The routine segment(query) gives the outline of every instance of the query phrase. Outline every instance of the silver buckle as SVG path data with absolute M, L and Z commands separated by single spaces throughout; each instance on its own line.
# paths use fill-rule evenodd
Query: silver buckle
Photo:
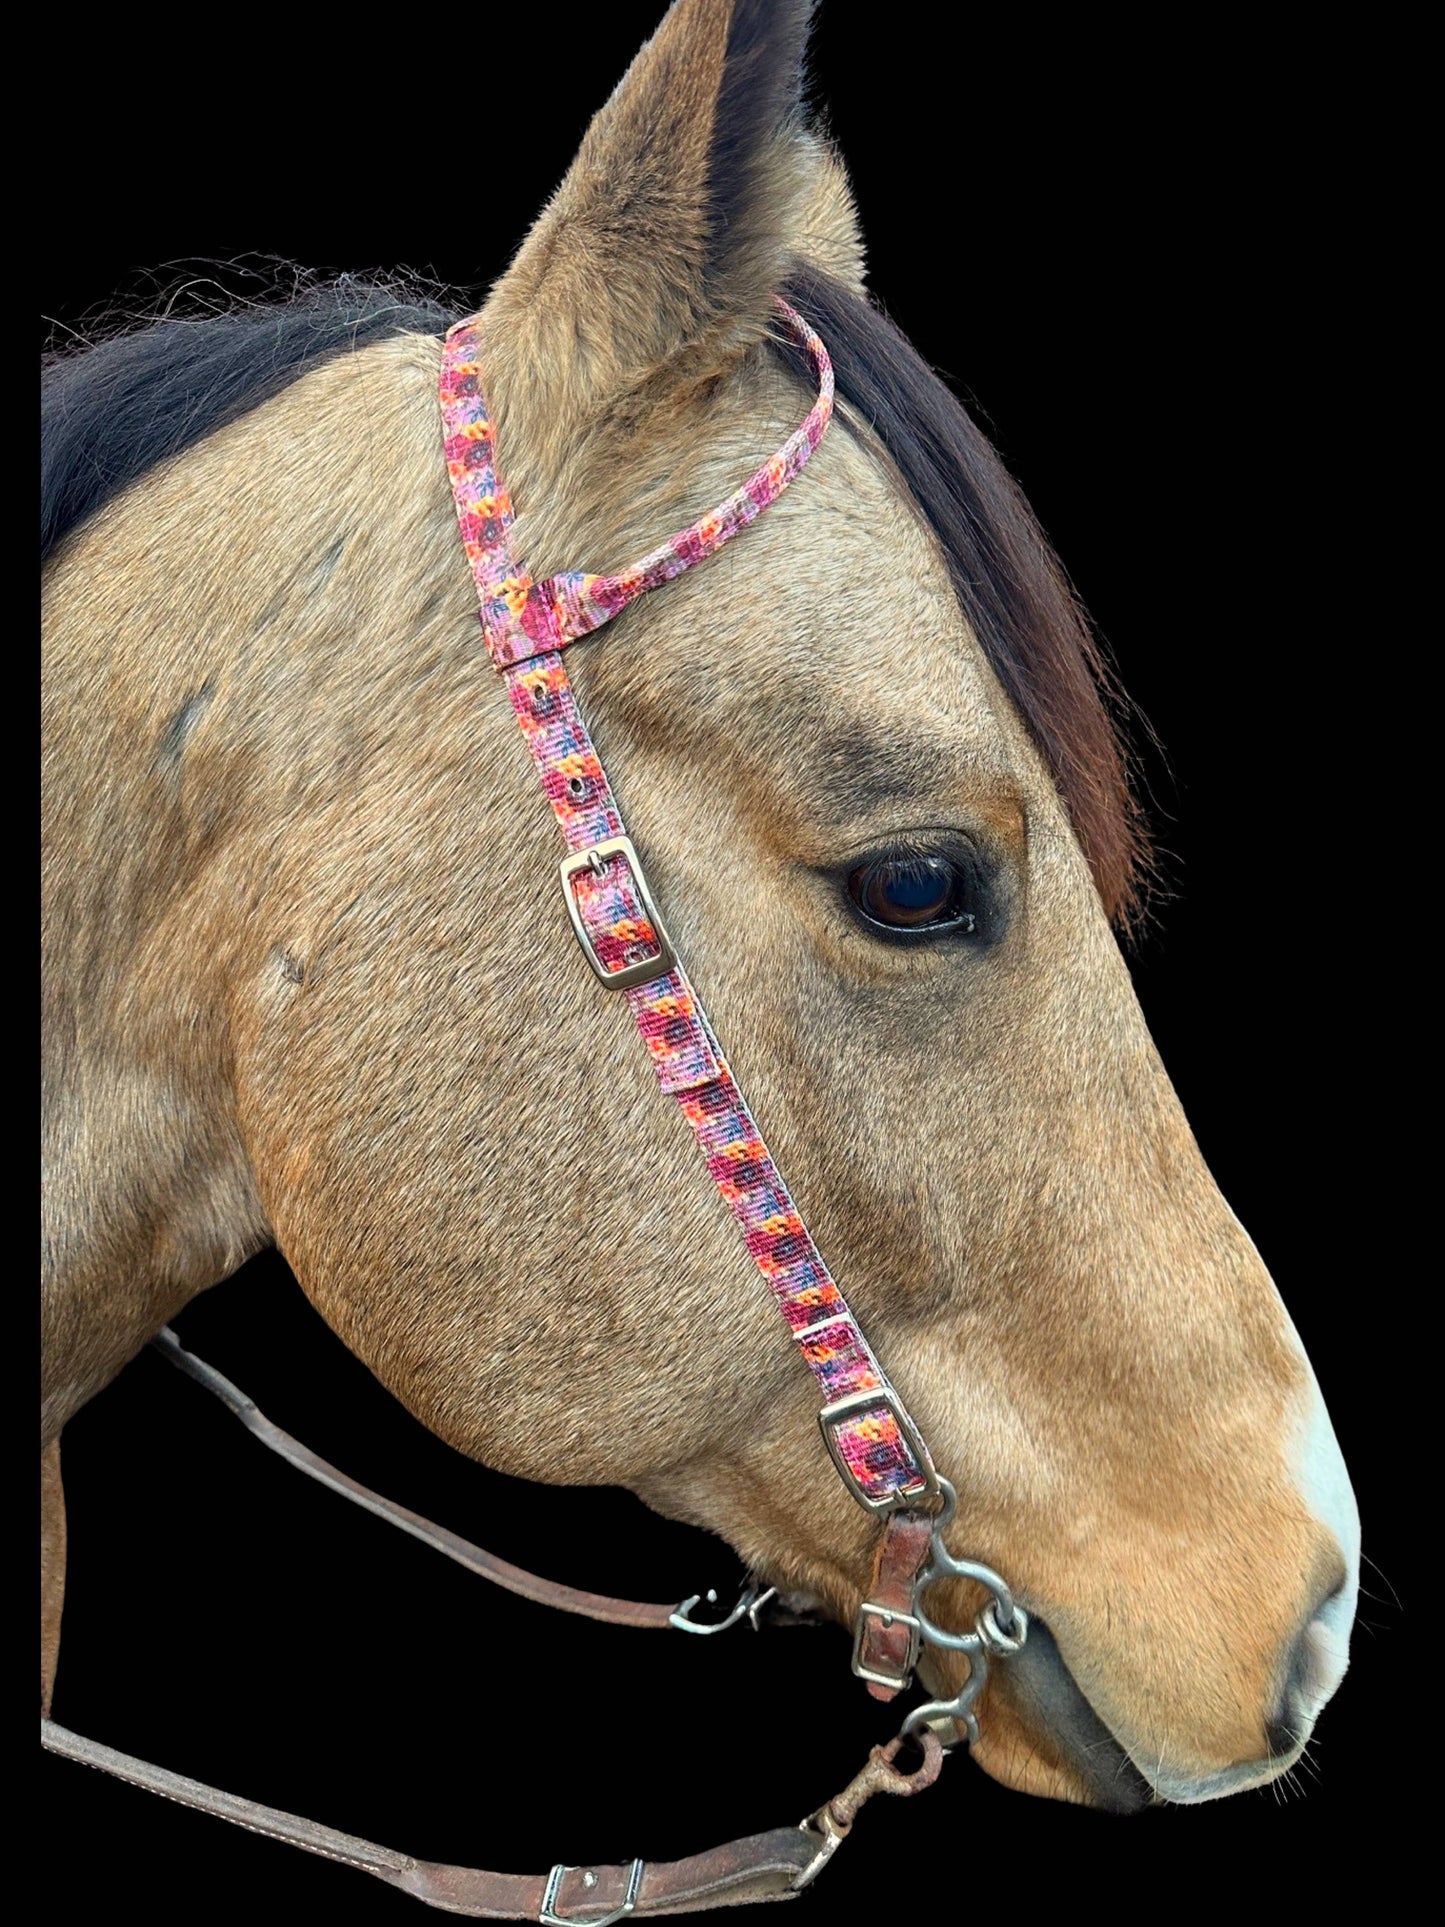
M 900 1690 L 909 1684 L 917 1665 L 922 1639 L 921 1621 L 915 1615 L 868 1600 L 859 1607 L 856 1619 L 851 1671 L 863 1680 Z M 880 1620 L 885 1630 L 894 1624 L 901 1624 L 908 1629 L 909 1641 L 902 1669 L 897 1675 L 867 1668 L 861 1661 L 866 1632 L 866 1621 L 871 1617 Z
M 629 837 L 620 835 L 602 840 L 563 859 L 560 866 L 562 886 L 573 931 L 596 976 L 608 989 L 621 990 L 667 975 L 676 965 L 676 955 L 654 904 L 635 847 Z M 614 971 L 607 969 L 597 953 L 594 942 L 582 916 L 572 881 L 581 871 L 590 869 L 600 877 L 611 859 L 621 856 L 630 870 L 638 902 L 657 939 L 660 953 Z
M 818 1414 L 818 1422 L 827 1450 L 850 1493 L 865 1510 L 877 1514 L 906 1509 L 922 1509 L 940 1496 L 939 1479 L 920 1433 L 892 1387 L 886 1384 L 871 1390 L 855 1392 L 825 1405 Z M 875 1500 L 863 1491 L 842 1452 L 837 1435 L 841 1422 L 858 1412 L 882 1406 L 891 1413 L 924 1481 Z
M 555 1904 L 563 1880 L 568 1874 L 580 1870 L 558 1863 L 549 1873 L 538 1917 L 541 1927 L 582 1927 L 575 1916 L 562 1916 L 555 1911 Z M 644 1866 L 642 1858 L 635 1858 L 630 1865 L 624 1898 L 620 1906 L 604 1915 L 589 1917 L 584 1927 L 605 1927 L 631 1914 L 637 1903 Z M 595 1885 L 596 1876 L 589 1869 L 584 1872 L 584 1885 L 589 1875 Z

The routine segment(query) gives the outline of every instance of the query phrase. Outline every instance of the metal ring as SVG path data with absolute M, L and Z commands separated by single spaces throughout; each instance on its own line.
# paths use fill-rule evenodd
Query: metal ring
M 1007 1644 L 1012 1634 L 1003 1630 L 1019 1623 L 1024 1629 L 1017 1642 L 1021 1645 L 1027 1631 L 1027 1617 L 1016 1603 L 1009 1584 L 996 1570 L 980 1561 L 953 1557 L 943 1542 L 943 1535 L 956 1512 L 957 1494 L 949 1480 L 939 1479 L 944 1502 L 933 1526 L 928 1563 L 917 1581 L 917 1598 L 942 1577 L 966 1578 L 985 1587 L 993 1597 L 989 1612 L 993 1615 L 987 1628 L 978 1628 L 979 1636 L 1001 1656 L 1018 1648 Z M 915 1607 L 929 1642 L 967 1653 L 974 1649 L 967 1642 L 972 1636 L 944 1634 L 927 1619 L 919 1606 Z
M 916 1710 L 924 1718 L 920 1720 L 911 1715 L 901 1732 L 913 1738 L 912 1728 L 920 1725 L 927 1730 L 935 1733 L 946 1752 L 961 1743 L 969 1747 L 978 1743 L 980 1735 L 977 1718 L 971 1711 L 955 1712 L 951 1703 L 930 1703 Z M 953 1730 L 957 1724 L 964 1728 L 962 1735 Z
M 971 1657 L 980 1653 L 988 1643 L 977 1627 L 970 1632 L 954 1634 L 939 1627 L 925 1614 L 920 1603 L 915 1610 L 920 1635 L 927 1644 L 951 1651 L 959 1652 Z
M 918 1581 L 922 1591 L 941 1577 L 954 1577 L 970 1579 L 986 1588 L 992 1595 L 1002 1614 L 1003 1623 L 1010 1624 L 1017 1610 L 1011 1588 L 997 1571 L 979 1561 L 955 1558 L 939 1543 L 935 1542 L 931 1550 L 929 1563 Z
M 998 1600 L 996 1599 L 983 1608 L 975 1622 L 977 1630 L 990 1653 L 1000 1659 L 1010 1657 L 1022 1648 L 1028 1636 L 1029 1624 L 1028 1616 L 1022 1607 L 1013 1604 L 1009 1632 L 1004 1632 L 998 1622 Z
M 970 1656 L 970 1672 L 960 1691 L 952 1700 L 927 1702 L 916 1708 L 906 1717 L 900 1734 L 911 1737 L 917 1729 L 939 1721 L 954 1720 L 963 1724 L 968 1745 L 976 1744 L 978 1737 L 978 1726 L 972 1708 L 987 1682 L 989 1667 L 986 1651 L 982 1649 Z
M 921 1639 L 929 1645 L 965 1655 L 969 1664 L 968 1676 L 952 1700 L 933 1700 L 916 1707 L 904 1721 L 900 1736 L 912 1737 L 922 1730 L 950 1730 L 961 1724 L 968 1745 L 977 1744 L 980 1729 L 973 1708 L 988 1681 L 991 1658 L 1004 1659 L 1017 1652 L 1026 1641 L 1029 1624 L 1027 1613 L 1016 1603 L 1011 1588 L 998 1572 L 979 1561 L 953 1557 L 942 1538 L 957 1509 L 957 1492 L 948 1480 L 939 1479 L 942 1505 L 933 1527 L 928 1561 L 916 1583 L 913 1609 Z M 942 1578 L 963 1578 L 982 1586 L 991 1596 L 975 1617 L 972 1631 L 952 1634 L 934 1623 L 923 1610 L 922 1599 L 928 1588 Z M 957 1744 L 956 1732 L 951 1740 L 940 1737 L 944 1745 Z

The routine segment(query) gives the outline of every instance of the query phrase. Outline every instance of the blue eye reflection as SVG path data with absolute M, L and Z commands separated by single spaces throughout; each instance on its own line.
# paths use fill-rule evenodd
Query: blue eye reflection
M 852 872 L 847 882 L 851 897 L 868 922 L 886 931 L 920 932 L 958 927 L 971 932 L 976 920 L 966 906 L 967 877 L 957 864 L 941 856 L 901 855 L 876 858 Z
M 921 864 L 914 870 L 889 875 L 880 883 L 883 894 L 889 904 L 907 913 L 934 909 L 940 900 L 940 880 L 929 867 Z

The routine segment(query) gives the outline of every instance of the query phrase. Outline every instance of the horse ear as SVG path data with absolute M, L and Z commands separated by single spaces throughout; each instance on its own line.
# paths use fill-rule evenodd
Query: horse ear
M 841 170 L 802 120 L 802 66 L 812 0 L 677 0 L 586 133 L 576 160 L 488 302 L 488 332 L 526 384 L 554 384 L 564 370 L 572 409 L 612 397 L 680 350 L 715 335 L 757 334 L 764 328 L 789 256 L 804 252 L 817 265 L 857 279 L 862 256 Z
M 862 233 L 846 172 L 836 150 L 815 136 L 804 136 L 798 144 L 807 154 L 807 192 L 796 225 L 789 237 L 791 253 L 862 294 L 865 282 L 865 254 Z

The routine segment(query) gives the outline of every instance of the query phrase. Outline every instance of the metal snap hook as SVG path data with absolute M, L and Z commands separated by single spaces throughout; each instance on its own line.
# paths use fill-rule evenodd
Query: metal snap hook
M 776 1594 L 776 1587 L 763 1588 L 755 1582 L 749 1582 L 744 1588 L 737 1602 L 723 1619 L 710 1623 L 695 1621 L 688 1615 L 702 1601 L 714 1606 L 718 1599 L 716 1589 L 709 1589 L 706 1594 L 693 1595 L 685 1599 L 669 1617 L 669 1626 L 686 1633 L 707 1636 L 726 1631 L 746 1616 L 755 1631 L 760 1630 L 757 1614 Z

